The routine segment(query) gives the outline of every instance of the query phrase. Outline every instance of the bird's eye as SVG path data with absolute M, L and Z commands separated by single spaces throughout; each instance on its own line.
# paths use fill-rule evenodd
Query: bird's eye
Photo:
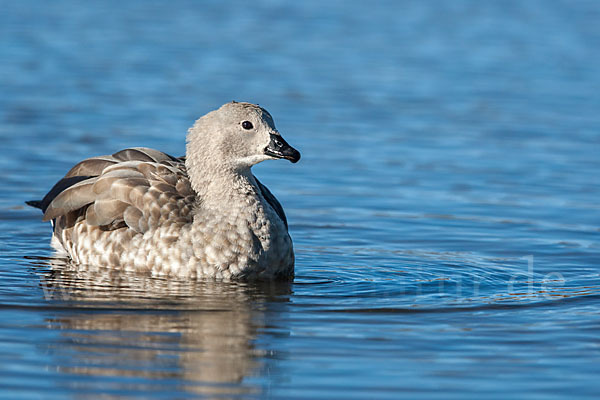
M 242 123 L 242 127 L 247 130 L 249 130 L 253 128 L 253 124 L 249 121 L 243 121 Z

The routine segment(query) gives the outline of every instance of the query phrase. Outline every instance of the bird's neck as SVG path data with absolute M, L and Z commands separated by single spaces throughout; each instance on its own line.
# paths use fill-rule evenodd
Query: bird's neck
M 250 168 L 239 169 L 222 165 L 213 167 L 209 165 L 196 164 L 192 164 L 187 166 L 192 187 L 197 194 L 198 201 L 203 208 L 222 209 L 227 209 L 241 202 L 247 205 L 260 200 L 259 192 L 256 181 L 252 173 Z

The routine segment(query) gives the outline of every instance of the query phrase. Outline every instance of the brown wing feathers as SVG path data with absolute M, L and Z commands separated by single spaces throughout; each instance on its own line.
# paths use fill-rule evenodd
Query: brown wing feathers
M 79 212 L 86 206 L 85 217 L 87 224 L 106 227 L 121 227 L 123 222 L 132 229 L 142 233 L 167 219 L 182 223 L 187 222 L 194 202 L 194 194 L 185 171 L 185 164 L 180 160 L 153 149 L 134 148 L 123 150 L 110 156 L 95 157 L 83 161 L 74 166 L 60 182 L 51 191 L 38 205 L 45 206 L 44 220 L 48 221 L 73 212 Z
M 50 203 L 44 214 L 43 221 L 49 221 L 69 212 L 77 210 L 93 202 L 96 196 L 94 193 L 93 188 L 98 179 L 97 177 L 92 177 L 77 183 L 67 188 L 58 194 Z

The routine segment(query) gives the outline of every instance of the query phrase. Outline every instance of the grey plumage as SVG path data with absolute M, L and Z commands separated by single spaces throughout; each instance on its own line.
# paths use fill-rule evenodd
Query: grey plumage
M 54 221 L 53 245 L 68 254 L 77 264 L 103 264 L 109 267 L 148 270 L 153 273 L 229 279 L 238 278 L 289 278 L 293 276 L 293 250 L 287 230 L 287 220 L 281 205 L 268 189 L 256 179 L 250 171 L 251 166 L 266 159 L 287 158 L 295 162 L 300 155 L 292 148 L 281 150 L 281 138 L 277 148 L 269 149 L 274 136 L 280 138 L 268 113 L 260 107 L 247 103 L 229 103 L 197 121 L 188 133 L 188 149 L 186 157 L 177 158 L 156 150 L 142 147 L 125 149 L 111 155 L 94 157 L 79 162 L 51 190 L 41 201 L 27 203 L 44 211 L 43 221 Z M 253 122 L 253 132 L 245 132 L 240 123 L 247 120 Z

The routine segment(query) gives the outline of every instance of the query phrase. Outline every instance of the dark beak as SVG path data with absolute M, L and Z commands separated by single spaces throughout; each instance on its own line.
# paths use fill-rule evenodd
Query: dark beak
M 278 158 L 284 158 L 290 160 L 293 164 L 299 161 L 301 156 L 299 152 L 288 144 L 280 135 L 270 134 L 270 141 L 269 145 L 265 148 L 264 153 L 267 155 Z

